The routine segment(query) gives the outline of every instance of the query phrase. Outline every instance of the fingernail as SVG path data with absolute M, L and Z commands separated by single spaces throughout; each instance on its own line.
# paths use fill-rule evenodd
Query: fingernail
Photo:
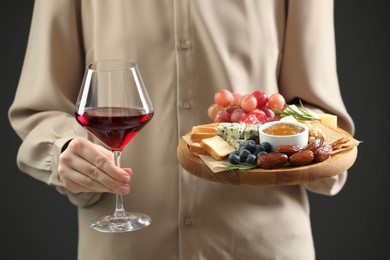
M 128 183 L 130 180 L 130 176 L 128 175 L 122 175 L 121 180 L 123 182 Z
M 122 185 L 119 189 L 120 193 L 125 194 L 129 193 L 130 189 L 129 186 Z

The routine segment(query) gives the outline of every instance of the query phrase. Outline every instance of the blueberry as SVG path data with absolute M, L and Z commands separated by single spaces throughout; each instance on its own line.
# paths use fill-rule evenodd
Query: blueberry
M 257 156 L 253 154 L 249 154 L 246 159 L 245 162 L 251 164 L 256 164 L 257 158 Z
M 259 144 L 259 136 L 255 134 L 251 135 L 247 140 L 252 140 L 256 142 L 256 144 Z
M 239 164 L 241 161 L 240 157 L 237 153 L 236 155 L 236 152 L 231 152 L 233 153 L 230 153 L 228 157 L 228 161 L 232 164 Z
M 256 147 L 256 142 L 253 140 L 247 140 L 243 148 L 249 150 L 252 154 L 255 151 Z
M 268 154 L 268 152 L 267 152 L 263 150 L 258 153 L 254 155 L 258 156 L 257 157 L 264 154 Z
M 241 160 L 241 162 L 245 162 L 245 161 L 249 154 L 250 154 L 252 153 L 248 150 L 244 148 L 240 150 L 239 155 L 239 156 Z
M 254 151 L 252 153 L 256 155 L 261 151 L 264 151 L 262 146 L 258 144 L 257 144 Z
M 272 147 L 271 147 L 270 143 L 266 142 L 263 142 L 259 144 L 262 146 L 263 150 L 269 153 L 272 151 Z

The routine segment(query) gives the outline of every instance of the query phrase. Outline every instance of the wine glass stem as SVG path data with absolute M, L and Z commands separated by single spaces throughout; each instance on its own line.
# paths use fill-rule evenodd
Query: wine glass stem
M 127 216 L 127 214 L 124 208 L 123 203 L 123 199 L 122 194 L 116 194 L 116 206 L 114 214 L 115 217 L 122 217 Z M 121 151 L 115 151 L 113 152 L 114 156 L 114 162 L 116 166 L 120 167 L 120 163 Z

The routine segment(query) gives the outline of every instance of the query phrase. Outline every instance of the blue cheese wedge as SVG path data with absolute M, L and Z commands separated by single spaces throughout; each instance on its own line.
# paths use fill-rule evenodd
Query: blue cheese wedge
M 258 137 L 259 135 L 259 128 L 261 124 L 249 125 L 248 126 L 244 123 L 229 123 L 227 124 L 219 125 L 217 128 L 217 133 L 233 147 L 237 150 L 239 150 L 241 146 L 245 144 L 245 143 L 250 137 L 254 136 Z
M 219 135 L 226 140 L 230 139 L 234 139 L 236 140 L 241 139 L 243 138 L 243 134 L 246 127 L 246 124 L 244 123 L 232 123 L 228 124 L 224 124 L 217 127 L 217 131 L 218 135 Z
M 227 139 L 227 141 L 231 146 L 235 148 L 236 152 L 237 151 L 241 148 L 240 147 L 244 145 L 246 141 L 245 139 Z
M 255 125 L 250 125 L 245 128 L 243 135 L 243 139 L 246 140 L 253 136 L 258 137 L 259 137 L 259 129 L 261 125 L 262 124 L 253 124 Z

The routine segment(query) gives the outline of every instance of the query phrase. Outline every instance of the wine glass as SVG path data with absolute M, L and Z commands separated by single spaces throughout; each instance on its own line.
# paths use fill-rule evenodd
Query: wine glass
M 89 64 L 86 68 L 80 91 L 77 100 L 75 107 L 75 117 L 78 123 L 83 126 L 86 130 L 97 138 L 113 152 L 116 165 L 120 166 L 120 161 L 122 150 L 152 118 L 154 114 L 153 106 L 145 87 L 136 63 L 127 61 L 117 60 L 103 60 Z M 151 222 L 151 218 L 143 213 L 133 212 L 127 212 L 124 208 L 122 194 L 116 194 L 116 204 L 115 211 L 111 214 L 97 217 L 91 220 L 90 227 L 98 231 L 110 233 L 134 231 L 148 226 Z

